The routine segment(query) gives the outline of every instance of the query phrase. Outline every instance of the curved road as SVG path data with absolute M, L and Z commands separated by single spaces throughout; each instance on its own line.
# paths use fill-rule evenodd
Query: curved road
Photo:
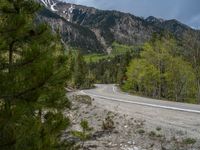
M 81 93 L 89 95 L 95 99 L 95 102 L 103 107 L 112 111 L 116 111 L 122 113 L 138 118 L 143 119 L 148 123 L 148 128 L 155 128 L 155 126 L 161 126 L 165 128 L 171 132 L 179 130 L 183 131 L 192 136 L 200 139 L 200 105 L 187 104 L 153 99 L 136 96 L 131 95 L 120 91 L 116 86 L 111 84 L 107 85 L 103 84 L 97 84 L 95 89 L 86 90 L 82 90 Z
M 158 108 L 168 109 L 172 110 L 181 111 L 187 112 L 196 113 L 200 114 L 200 105 L 188 104 L 184 103 L 172 102 L 168 101 L 158 100 L 136 96 L 135 96 L 122 92 L 114 85 L 97 84 L 95 89 L 86 90 L 82 91 L 83 94 L 87 94 L 93 97 L 106 99 L 108 100 L 131 104 L 140 105 Z

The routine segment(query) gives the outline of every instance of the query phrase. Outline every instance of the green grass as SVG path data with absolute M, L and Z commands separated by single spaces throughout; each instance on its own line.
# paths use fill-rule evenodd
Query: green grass
M 112 50 L 110 54 L 89 54 L 84 56 L 84 60 L 88 63 L 93 62 L 98 62 L 102 60 L 103 59 L 107 59 L 108 61 L 110 57 L 111 59 L 118 55 L 122 55 L 126 53 L 127 52 L 131 52 L 138 51 L 136 50 L 140 47 L 138 46 L 131 46 L 120 44 L 116 42 L 113 42 L 112 46 Z
M 88 54 L 90 55 L 86 55 L 85 54 L 84 59 L 87 63 L 92 62 L 98 62 L 103 59 L 108 59 L 113 57 L 114 56 L 103 54 Z
M 135 48 L 132 46 L 125 45 L 117 43 L 118 42 L 113 42 L 112 46 L 112 50 L 111 54 L 113 55 L 117 55 L 126 53 L 128 51 L 133 51 Z

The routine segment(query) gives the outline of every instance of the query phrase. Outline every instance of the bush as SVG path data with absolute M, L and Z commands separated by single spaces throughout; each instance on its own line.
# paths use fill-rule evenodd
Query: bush
M 196 140 L 192 138 L 187 138 L 183 140 L 183 143 L 187 145 L 194 144 L 196 143 Z
M 142 129 L 139 129 L 138 132 L 140 134 L 144 134 L 146 132 Z
M 157 127 L 156 129 L 157 131 L 161 131 L 161 127 Z
M 90 96 L 86 95 L 77 95 L 75 96 L 75 100 L 77 100 L 79 102 L 84 103 L 82 104 L 92 105 L 92 98 Z
M 93 128 L 89 127 L 88 121 L 86 120 L 82 120 L 80 124 L 80 125 L 82 129 L 82 131 L 72 131 L 72 135 L 75 137 L 79 138 L 81 141 L 82 142 L 81 147 L 84 148 L 84 145 L 85 141 L 89 140 L 91 137 L 91 132 Z
M 103 122 L 102 125 L 102 129 L 105 130 L 111 130 L 115 128 L 114 126 L 114 122 L 113 119 L 109 116 L 107 116 Z
M 150 137 L 155 137 L 156 135 L 157 134 L 153 131 L 152 130 L 149 134 Z

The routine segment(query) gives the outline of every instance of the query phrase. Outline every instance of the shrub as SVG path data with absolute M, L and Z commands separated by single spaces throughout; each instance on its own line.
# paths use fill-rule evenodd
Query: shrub
M 183 143 L 187 145 L 194 144 L 196 143 L 196 140 L 192 138 L 187 138 L 183 140 Z
M 102 129 L 105 130 L 111 130 L 115 128 L 114 126 L 114 122 L 113 119 L 109 116 L 107 116 L 103 122 L 102 125 Z

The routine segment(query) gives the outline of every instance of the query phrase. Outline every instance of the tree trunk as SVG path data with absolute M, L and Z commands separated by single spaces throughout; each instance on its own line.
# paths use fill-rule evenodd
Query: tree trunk
M 8 71 L 8 75 L 10 78 L 11 81 L 12 79 L 12 74 L 13 60 L 13 48 L 15 41 L 14 41 L 10 43 L 9 48 L 9 64 Z M 9 112 L 11 108 L 12 94 L 13 92 L 11 88 L 10 90 L 10 94 L 6 100 L 5 101 L 5 109 L 8 113 Z

